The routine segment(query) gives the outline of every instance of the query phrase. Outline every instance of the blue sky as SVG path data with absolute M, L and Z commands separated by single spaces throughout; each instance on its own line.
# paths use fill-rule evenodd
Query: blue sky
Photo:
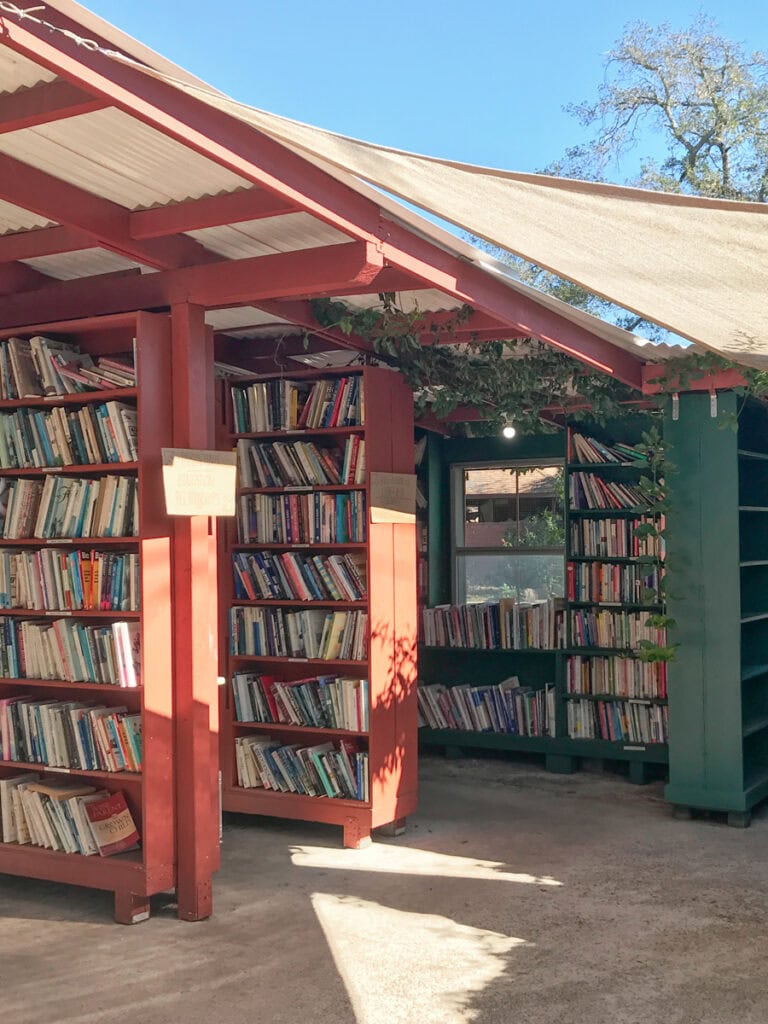
M 628 23 L 640 18 L 654 24 L 667 20 L 677 27 L 689 24 L 700 10 L 716 18 L 722 33 L 755 49 L 768 48 L 768 34 L 760 0 L 714 0 L 705 6 L 689 0 L 646 0 L 641 4 L 604 0 L 580 3 L 552 0 L 546 4 L 525 4 L 511 0 L 489 0 L 459 3 L 454 0 L 393 0 L 380 4 L 309 0 L 232 0 L 217 4 L 186 0 L 84 0 L 91 9 L 192 72 L 243 102 L 356 137 L 438 156 L 522 171 L 537 171 L 584 137 L 581 127 L 561 109 L 567 102 L 593 98 L 602 74 L 603 57 Z M 631 159 L 613 173 L 615 181 L 632 175 Z

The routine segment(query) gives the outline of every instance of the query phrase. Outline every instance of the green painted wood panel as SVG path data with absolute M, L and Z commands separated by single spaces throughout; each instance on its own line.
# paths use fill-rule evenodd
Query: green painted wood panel
M 678 622 L 669 637 L 679 645 L 676 660 L 669 665 L 670 780 L 664 795 L 673 803 L 722 810 L 738 810 L 746 807 L 742 738 L 740 585 L 737 434 L 723 424 L 723 417 L 736 413 L 736 397 L 729 392 L 718 395 L 718 417 L 712 418 L 708 394 L 680 394 L 679 417 L 675 422 L 668 411 L 664 425 L 665 438 L 672 445 L 669 457 L 676 469 L 672 476 L 671 506 L 667 524 L 667 582 L 669 614 Z

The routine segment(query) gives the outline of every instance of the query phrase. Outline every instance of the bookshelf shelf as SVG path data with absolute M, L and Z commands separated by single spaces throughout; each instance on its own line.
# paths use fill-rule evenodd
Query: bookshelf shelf
M 250 432 L 240 433 L 234 432 L 229 434 L 230 438 L 235 441 L 239 439 L 251 439 L 267 441 L 274 440 L 299 440 L 305 437 L 340 437 L 348 437 L 356 435 L 364 436 L 365 428 L 356 426 L 346 427 L 314 428 L 297 428 L 267 432 Z
M 123 401 L 127 399 L 134 399 L 138 397 L 138 390 L 134 388 L 116 388 L 107 390 L 86 392 L 64 395 L 36 396 L 20 399 L 8 399 L 0 400 L 0 411 L 31 407 L 77 406 L 110 401 Z
M 610 563 L 640 565 L 663 565 L 665 560 L 658 558 L 649 559 L 642 556 L 619 556 L 593 555 L 587 556 L 570 554 L 568 561 L 576 563 Z
M 365 491 L 367 485 L 340 484 L 320 484 L 311 486 L 293 485 L 282 487 L 256 487 L 240 488 L 238 493 L 242 495 L 255 494 L 293 494 L 308 493 Z
M 569 472 L 600 472 L 618 470 L 625 470 L 644 471 L 648 468 L 647 463 L 639 461 L 633 462 L 607 463 L 569 463 L 567 468 Z
M 741 677 L 741 682 L 749 682 L 760 677 L 768 675 L 768 663 L 761 664 L 742 666 Z
M 744 722 L 743 729 L 743 736 L 746 738 L 757 734 L 768 729 L 768 714 L 758 714 L 748 719 Z
M 634 702 L 665 705 L 668 701 L 668 698 L 656 697 L 633 697 L 610 694 L 588 694 L 568 692 L 563 695 L 563 699 L 568 700 L 582 700 L 616 702 Z
M 122 700 L 133 696 L 140 698 L 143 692 L 143 686 L 131 687 L 123 687 L 106 683 L 96 683 L 76 681 L 72 682 L 65 680 L 51 680 L 35 678 L 17 677 L 0 677 L 0 687 L 11 685 L 21 688 L 59 689 L 71 691 L 79 691 L 100 692 L 113 694 L 118 692 Z
M 173 526 L 165 511 L 160 448 L 173 446 L 172 409 L 168 397 L 172 390 L 170 319 L 166 316 L 140 312 L 40 325 L 0 332 L 0 342 L 11 338 L 53 337 L 75 345 L 95 359 L 102 356 L 135 365 L 136 387 L 95 390 L 74 394 L 0 401 L 0 410 L 65 408 L 79 409 L 115 401 L 135 410 L 135 418 L 120 428 L 134 433 L 138 459 L 131 462 L 104 462 L 0 471 L 0 478 L 21 478 L 133 476 L 137 481 L 138 528 L 136 536 L 0 538 L 2 549 L 125 550 L 138 556 L 140 613 L 97 609 L 68 610 L 0 609 L 0 618 L 43 623 L 67 619 L 107 626 L 125 621 L 139 684 L 135 689 L 101 683 L 18 677 L 0 677 L 0 698 L 24 696 L 129 708 L 131 714 L 141 716 L 142 748 L 141 772 L 63 769 L 26 761 L 0 761 L 0 778 L 10 779 L 25 771 L 36 772 L 49 781 L 69 776 L 106 793 L 122 793 L 141 838 L 140 850 L 115 857 L 86 856 L 27 844 L 0 843 L 0 872 L 106 889 L 114 894 L 116 920 L 130 924 L 148 917 L 150 896 L 176 886 L 176 825 L 174 809 L 174 679 L 172 659 L 171 544 Z
M 441 730 L 423 728 L 419 730 L 419 741 L 426 746 L 435 746 L 522 751 L 547 755 L 559 755 L 645 761 L 664 764 L 668 757 L 668 748 L 666 744 L 625 743 L 601 740 L 575 739 L 564 737 L 532 737 L 501 733 L 477 732 L 445 729 Z
M 637 507 L 630 508 L 596 509 L 570 509 L 567 514 L 571 519 L 578 518 L 635 518 L 643 516 L 648 517 L 649 513 L 647 508 Z
M 106 463 L 92 463 L 30 468 L 25 467 L 17 469 L 0 469 L 0 476 L 11 477 L 42 477 L 61 474 L 83 476 L 112 474 L 117 473 L 137 473 L 140 464 L 134 462 L 110 462 Z
M 332 599 L 324 600 L 276 599 L 266 599 L 244 600 L 238 599 L 237 605 L 244 607 L 278 607 L 307 609 L 308 608 L 323 608 L 340 610 L 355 609 L 364 609 L 368 606 L 366 601 L 337 601 Z
M 651 613 L 659 611 L 663 606 L 659 604 L 647 604 L 639 602 L 603 601 L 587 601 L 575 600 L 569 602 L 570 607 L 575 608 L 621 609 L 631 611 L 645 611 Z
M 739 458 L 759 460 L 764 461 L 768 460 L 768 453 L 764 452 L 747 450 L 745 449 L 738 449 L 737 454 Z
M 122 784 L 139 785 L 143 782 L 141 773 L 136 773 L 124 771 L 118 772 L 111 772 L 100 770 L 81 769 L 57 767 L 35 762 L 0 760 L 0 769 L 15 768 L 59 775 L 70 775 L 80 777 L 97 779 L 101 781 L 118 780 Z
M 406 818 L 416 806 L 416 723 L 415 666 L 416 616 L 415 531 L 413 525 L 372 522 L 366 511 L 365 540 L 324 543 L 242 542 L 238 537 L 294 535 L 291 518 L 313 504 L 288 502 L 288 496 L 356 494 L 360 498 L 328 499 L 331 516 L 351 504 L 352 526 L 360 509 L 368 505 L 370 473 L 413 473 L 413 398 L 399 375 L 377 367 L 349 367 L 336 371 L 308 371 L 251 378 L 247 401 L 236 392 L 250 383 L 243 377 L 220 384 L 218 446 L 230 450 L 235 441 L 314 442 L 346 463 L 339 476 L 353 476 L 358 452 L 364 450 L 365 476 L 359 484 L 309 484 L 278 487 L 238 486 L 238 496 L 274 495 L 287 497 L 280 506 L 264 503 L 285 521 L 274 535 L 247 527 L 238 535 L 239 521 L 220 532 L 221 672 L 228 684 L 222 688 L 220 748 L 224 810 L 325 822 L 343 826 L 345 846 L 357 847 L 367 841 L 373 828 Z M 258 672 L 261 668 L 273 678 L 288 682 L 324 676 L 369 681 L 368 732 L 236 720 L 232 682 L 235 672 Z M 355 552 L 365 555 L 368 598 L 353 601 L 273 599 L 241 600 L 235 597 L 231 555 L 237 552 L 273 551 L 310 555 Z M 230 653 L 229 624 L 231 608 L 265 608 L 264 618 L 256 621 L 274 624 L 266 609 L 287 609 L 282 620 L 287 631 L 290 611 L 366 614 L 367 657 L 351 660 L 234 654 Z M 358 768 L 367 756 L 370 801 L 335 799 L 242 786 L 238 757 L 246 757 L 261 733 L 279 745 L 332 746 L 337 751 L 343 742 Z M 273 426 L 281 421 L 285 388 L 294 389 L 294 382 L 305 382 L 293 391 L 302 404 L 308 394 L 335 403 L 325 409 L 340 410 L 348 394 L 363 395 L 365 424 L 241 432 L 234 427 L 237 402 L 237 426 L 257 424 Z M 316 536 L 355 536 L 352 527 L 320 532 L 315 518 Z M 242 481 L 274 480 L 279 474 L 260 472 L 249 479 L 249 465 Z M 312 423 L 334 422 L 337 413 L 308 417 Z M 299 478 L 312 479 L 304 467 Z M 338 423 L 354 417 L 338 414 Z M 253 449 L 238 444 L 240 454 Z M 358 774 L 357 792 L 364 793 Z
M 94 610 L 58 610 L 12 609 L 0 608 L 0 616 L 18 617 L 27 619 L 46 618 L 65 618 L 139 620 L 141 616 L 141 612 Z
M 560 648 L 478 648 L 443 646 L 439 646 L 420 644 L 418 649 L 425 652 L 449 652 L 459 654 L 482 655 L 506 655 L 525 656 L 529 655 L 550 657 L 565 652 Z
M 250 731 L 255 730 L 273 732 L 277 734 L 284 733 L 298 734 L 298 733 L 316 736 L 367 737 L 369 732 L 342 729 L 313 727 L 283 723 L 269 723 L 233 721 L 232 727 L 236 730 Z

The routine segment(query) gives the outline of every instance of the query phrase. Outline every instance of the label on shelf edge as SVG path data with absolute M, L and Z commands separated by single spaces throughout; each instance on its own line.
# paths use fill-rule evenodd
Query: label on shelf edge
M 622 747 L 626 751 L 646 751 L 647 748 L 646 745 L 627 745 L 626 744 Z
M 41 770 L 66 774 L 71 774 L 71 769 L 64 767 L 53 766 L 45 765 L 40 765 Z

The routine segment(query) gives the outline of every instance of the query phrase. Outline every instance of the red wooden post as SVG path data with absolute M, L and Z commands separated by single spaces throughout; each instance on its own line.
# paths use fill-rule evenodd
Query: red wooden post
M 217 727 L 217 680 L 213 638 L 217 624 L 211 613 L 211 566 L 208 516 L 177 517 L 174 529 L 174 624 L 176 733 L 177 865 L 178 916 L 185 920 L 200 920 L 212 914 L 212 875 L 218 864 L 218 765 L 213 756 L 215 745 L 211 734 Z M 204 310 L 184 302 L 172 307 L 173 399 L 174 441 L 175 447 L 204 449 L 212 447 L 213 383 L 212 364 L 213 340 L 204 323 Z

